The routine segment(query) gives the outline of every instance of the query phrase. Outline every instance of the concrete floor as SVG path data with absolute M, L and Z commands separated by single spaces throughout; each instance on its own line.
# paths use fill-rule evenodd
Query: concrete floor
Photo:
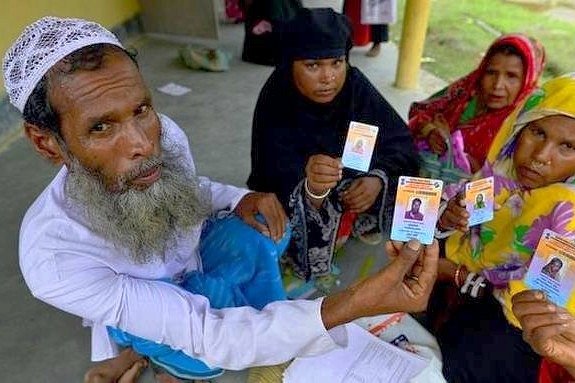
M 18 266 L 17 249 L 19 223 L 28 206 L 50 180 L 57 170 L 34 153 L 26 140 L 19 134 L 14 134 L 11 139 L 0 142 L 0 174 L 5 181 L 0 184 L 0 215 L 3 229 L 0 233 L 0 324 L 0 370 L 4 377 L 0 381 L 15 383 L 46 382 L 80 382 L 84 373 L 89 366 L 89 330 L 82 328 L 80 319 L 52 308 L 33 298 L 24 283 Z M 230 71 L 222 73 L 195 72 L 184 67 L 177 61 L 177 48 L 189 39 L 161 36 L 144 36 L 130 41 L 140 52 L 139 59 L 142 70 L 153 92 L 157 109 L 173 118 L 188 133 L 197 167 L 199 173 L 219 181 L 244 186 L 249 170 L 249 157 L 252 114 L 258 92 L 273 68 L 245 63 L 239 60 L 243 37 L 243 25 L 222 25 L 220 42 L 207 42 L 233 54 Z M 443 86 L 442 82 L 425 73 L 421 77 L 422 90 L 402 91 L 393 87 L 398 49 L 392 44 L 386 44 L 378 58 L 370 59 L 363 56 L 368 47 L 356 48 L 351 52 L 351 62 L 362 70 L 405 118 L 410 102 L 422 98 Z M 156 88 L 170 82 L 190 87 L 191 92 L 178 98 L 157 92 Z M 245 372 L 225 373 L 217 382 L 245 382 Z M 346 252 L 356 253 L 379 252 L 375 247 L 366 251 L 353 242 Z M 359 267 L 362 258 L 358 256 L 348 268 Z M 142 377 L 141 382 L 153 382 L 151 374 L 147 373 Z

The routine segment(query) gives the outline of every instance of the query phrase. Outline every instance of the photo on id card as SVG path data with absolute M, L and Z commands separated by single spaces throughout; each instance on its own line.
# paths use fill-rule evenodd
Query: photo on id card
M 400 176 L 399 178 L 395 204 L 390 239 L 406 242 L 412 239 L 416 239 L 425 244 L 431 244 L 434 237 L 436 224 L 443 186 L 443 181 L 434 179 L 416 177 Z
M 525 282 L 529 288 L 544 291 L 549 299 L 557 305 L 565 307 L 572 294 L 575 282 L 575 244 L 570 240 L 548 229 L 545 229 L 540 239 L 531 261 L 529 268 L 524 278 Z
M 485 178 L 465 183 L 465 199 L 466 209 L 469 214 L 468 226 L 472 226 L 492 220 L 494 212 L 494 178 L 492 177 Z
M 379 130 L 377 126 L 367 124 L 354 121 L 351 121 L 349 125 L 348 131 L 342 155 L 342 162 L 343 166 L 349 168 L 365 172 L 368 172 L 373 152 L 376 142 L 378 131 Z

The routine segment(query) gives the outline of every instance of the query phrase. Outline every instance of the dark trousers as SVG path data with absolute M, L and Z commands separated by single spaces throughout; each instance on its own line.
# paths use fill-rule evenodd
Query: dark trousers
M 494 382 L 519 383 L 537 383 L 541 359 L 522 338 L 521 331 L 508 323 L 503 313 L 501 306 L 489 293 L 486 297 L 477 299 L 466 299 L 450 313 L 449 318 L 441 326 L 436 334 L 443 358 L 443 373 L 448 383 L 490 383 Z M 442 304 L 442 307 L 435 307 L 435 312 L 448 309 L 443 302 L 435 296 L 429 304 L 434 305 Z
M 373 43 L 380 43 L 389 41 L 389 28 L 387 24 L 375 24 L 370 26 L 371 32 L 371 39 Z

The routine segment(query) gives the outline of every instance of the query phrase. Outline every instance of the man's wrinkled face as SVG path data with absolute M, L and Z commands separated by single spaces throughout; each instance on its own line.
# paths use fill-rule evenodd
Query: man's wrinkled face
M 29 128 L 29 136 L 37 143 L 59 141 L 56 158 L 61 158 L 69 170 L 65 185 L 66 195 L 79 207 L 88 226 L 97 234 L 119 248 L 125 249 L 137 264 L 164 258 L 170 246 L 179 234 L 200 225 L 210 212 L 210 190 L 201 187 L 197 178 L 183 162 L 178 145 L 162 147 L 160 119 L 152 107 L 149 92 L 132 60 L 121 52 L 105 56 L 102 68 L 91 70 L 83 70 L 67 74 L 55 74 L 49 88 L 50 100 L 59 114 L 62 141 L 54 138 L 38 139 L 47 133 L 33 134 L 34 129 Z M 51 148 L 55 145 L 39 145 Z
M 292 71 L 294 82 L 296 87 L 303 96 L 316 103 L 329 103 L 339 94 L 345 82 L 347 70 L 347 66 L 344 55 L 340 57 L 323 59 L 297 60 L 293 62 Z
M 160 125 L 158 117 L 152 107 L 150 94 L 134 62 L 125 53 L 117 52 L 105 57 L 103 66 L 97 70 L 79 71 L 64 75 L 54 75 L 49 90 L 49 97 L 60 118 L 61 134 L 67 150 L 82 166 L 101 179 L 109 191 L 120 192 L 130 189 L 142 190 L 147 188 L 161 177 L 161 163 L 158 159 L 160 154 Z M 63 159 L 68 164 L 69 160 Z

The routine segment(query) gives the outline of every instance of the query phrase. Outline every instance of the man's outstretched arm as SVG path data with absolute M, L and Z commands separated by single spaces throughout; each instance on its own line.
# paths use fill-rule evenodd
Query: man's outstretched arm
M 439 249 L 436 241 L 428 246 L 423 246 L 414 239 L 404 244 L 400 242 L 387 242 L 386 250 L 392 260 L 387 266 L 372 276 L 363 280 L 343 291 L 326 297 L 322 304 L 321 313 L 326 330 L 362 317 L 394 312 L 415 312 L 425 310 L 431 292 L 437 275 L 437 268 Z

